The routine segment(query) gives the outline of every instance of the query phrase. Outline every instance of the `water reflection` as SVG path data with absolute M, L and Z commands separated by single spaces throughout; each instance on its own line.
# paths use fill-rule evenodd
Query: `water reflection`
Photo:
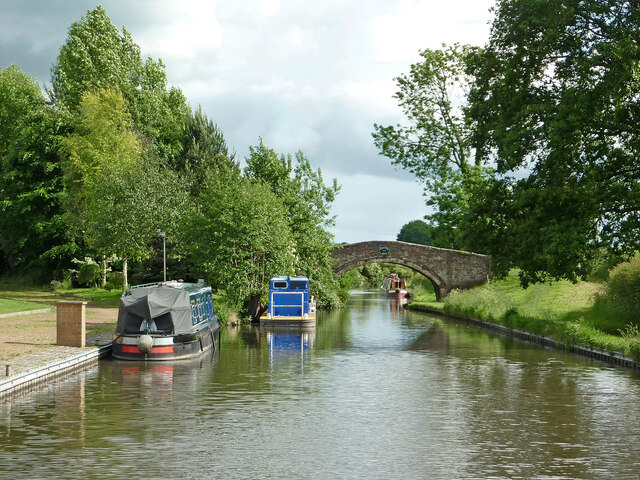
M 576 478 L 638 478 L 640 474 L 640 431 L 633 420 L 640 414 L 640 381 L 632 374 L 580 358 L 493 336 L 467 325 L 405 311 L 383 295 L 361 293 L 354 296 L 348 310 L 320 314 L 316 328 L 304 331 L 241 327 L 224 330 L 217 354 L 192 361 L 157 364 L 111 361 L 46 388 L 0 405 L 0 471 L 9 478 L 62 478 L 123 477 L 134 464 L 136 473 L 152 478 Z
M 305 356 L 313 346 L 315 339 L 315 326 L 310 326 L 306 327 L 263 327 L 259 329 L 259 335 L 265 338 L 271 359 L 280 355 L 282 356 L 294 354 L 295 355 Z

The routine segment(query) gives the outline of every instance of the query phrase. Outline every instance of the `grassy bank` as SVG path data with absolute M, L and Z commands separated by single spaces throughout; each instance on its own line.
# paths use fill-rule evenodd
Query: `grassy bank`
M 0 289 L 0 301 L 17 302 L 23 303 L 26 308 L 30 303 L 31 307 L 24 310 L 42 308 L 42 304 L 53 305 L 60 301 L 70 300 L 75 301 L 86 301 L 90 306 L 99 307 L 118 307 L 119 301 L 122 294 L 122 289 L 117 289 L 110 291 L 98 288 L 58 288 L 52 291 L 47 287 L 20 287 L 3 285 Z
M 604 298 L 606 284 L 595 282 L 580 282 L 575 284 L 565 281 L 534 285 L 524 290 L 520 285 L 516 272 L 511 272 L 507 277 L 469 290 L 452 292 L 442 303 L 435 302 L 435 298 L 425 293 L 416 293 L 407 308 L 414 309 L 435 309 L 447 314 L 468 317 L 499 324 L 512 328 L 550 337 L 567 345 L 585 345 L 609 351 L 617 351 L 640 361 L 640 342 L 633 319 L 619 310 Z
M 53 290 L 46 286 L 39 287 L 18 285 L 5 282 L 0 285 L 0 314 L 39 309 L 49 306 L 54 306 L 60 301 L 70 300 L 75 301 L 86 301 L 89 307 L 104 308 L 118 308 L 120 299 L 122 295 L 122 289 L 115 289 L 108 291 L 101 288 L 69 288 L 59 287 Z M 213 298 L 215 311 L 220 320 L 221 324 L 226 325 L 230 318 L 237 322 L 239 315 L 232 303 L 223 293 L 214 293 Z M 107 327 L 101 325 L 99 333 Z M 114 322 L 112 330 L 116 327 Z
M 0 315 L 4 314 L 27 311 L 42 309 L 43 305 L 42 304 L 26 301 L 9 299 L 7 298 L 0 298 Z

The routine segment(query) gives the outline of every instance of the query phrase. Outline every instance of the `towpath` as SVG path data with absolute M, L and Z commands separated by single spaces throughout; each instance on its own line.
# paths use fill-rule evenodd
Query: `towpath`
M 56 346 L 56 308 L 52 305 L 48 311 L 25 312 L 0 318 L 0 381 L 6 379 L 7 365 L 9 365 L 10 377 L 25 373 L 51 363 L 69 358 L 99 346 L 109 343 L 112 337 L 110 332 L 114 329 L 117 318 L 117 308 L 106 308 L 88 307 L 86 311 L 87 341 L 87 347 L 83 348 Z

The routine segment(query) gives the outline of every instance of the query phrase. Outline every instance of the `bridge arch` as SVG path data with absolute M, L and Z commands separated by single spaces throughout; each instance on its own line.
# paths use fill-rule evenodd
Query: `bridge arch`
M 489 279 L 491 262 L 490 257 L 473 253 L 396 241 L 372 241 L 343 245 L 338 247 L 331 253 L 336 261 L 333 267 L 335 275 L 341 275 L 357 267 L 372 263 L 391 263 L 405 266 L 423 275 L 433 283 L 436 293 L 436 298 L 441 301 L 453 288 L 468 288 L 485 282 Z

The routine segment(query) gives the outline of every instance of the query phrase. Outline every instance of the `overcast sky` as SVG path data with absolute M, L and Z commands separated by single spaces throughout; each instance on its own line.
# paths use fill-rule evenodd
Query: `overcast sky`
M 370 136 L 375 122 L 386 126 L 404 121 L 393 97 L 396 87 L 393 79 L 408 70 L 411 64 L 419 61 L 419 50 L 457 42 L 481 45 L 488 39 L 492 0 L 367 0 L 324 0 L 317 2 L 286 0 L 104 0 L 100 2 L 117 28 L 127 27 L 144 55 L 163 59 L 170 84 L 180 87 L 193 107 L 200 105 L 222 130 L 231 148 L 243 159 L 262 136 L 265 144 L 280 153 L 305 152 L 315 168 L 321 168 L 327 184 L 335 176 L 343 188 L 332 210 L 336 216 L 335 241 L 394 240 L 402 225 L 427 214 L 421 187 L 410 174 L 394 169 L 388 159 L 379 155 Z M 60 47 L 65 41 L 69 25 L 99 3 L 95 1 L 73 0 L 0 0 L 0 68 L 14 63 L 44 84 L 49 84 L 51 65 L 55 62 Z

